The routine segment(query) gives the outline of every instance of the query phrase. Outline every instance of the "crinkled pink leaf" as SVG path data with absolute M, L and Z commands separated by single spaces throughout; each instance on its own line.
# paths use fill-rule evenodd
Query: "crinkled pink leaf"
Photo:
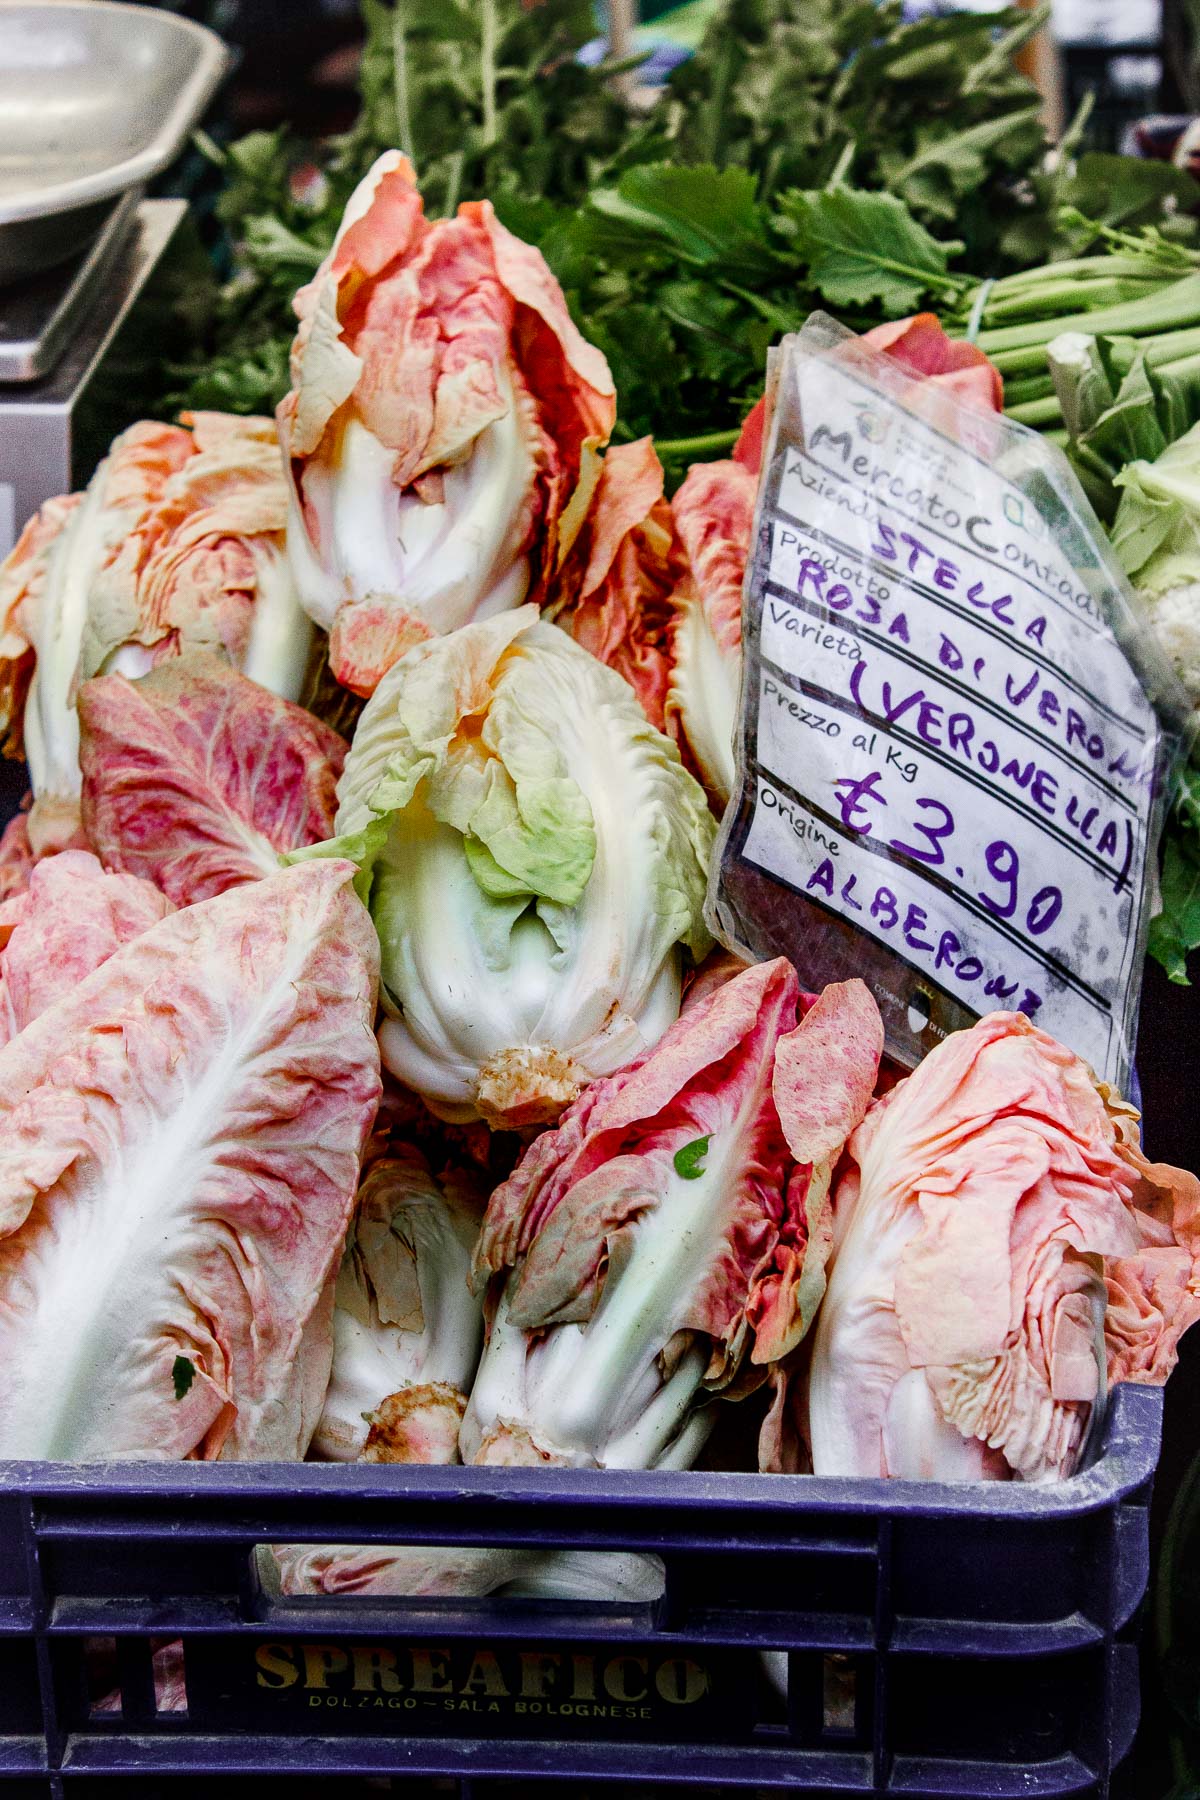
M 197 452 L 193 436 L 187 429 L 140 420 L 116 438 L 84 498 L 100 508 L 92 523 L 93 544 L 79 553 L 85 559 L 72 568 L 69 578 L 88 582 L 87 606 L 82 611 L 74 675 L 77 681 L 95 672 L 112 652 L 127 642 L 152 642 L 163 633 L 156 625 L 147 633 L 137 590 L 138 571 L 143 558 L 143 527 L 175 480 Z M 48 604 L 61 605 L 61 596 L 57 591 L 48 596 Z
M 765 394 L 753 407 L 743 423 L 733 451 L 733 459 L 757 477 L 761 471 L 767 418 L 767 402 Z
M 540 602 L 567 549 L 581 509 L 568 506 L 581 483 L 589 447 L 607 440 L 615 417 L 615 393 L 604 357 L 580 337 L 543 257 L 502 228 L 487 201 L 463 203 L 454 219 L 425 220 L 412 166 L 399 152 L 381 157 L 351 199 L 334 250 L 295 302 L 300 324 L 292 354 L 293 387 L 277 413 L 294 494 L 289 544 L 305 606 L 331 632 L 331 665 L 338 679 L 365 695 L 421 632 L 445 631 L 522 601 L 531 588 Z
M 70 850 L 45 858 L 33 868 L 27 889 L 0 905 L 0 1047 L 58 1000 L 70 995 L 82 981 L 121 947 L 167 916 L 172 910 L 170 901 L 156 887 L 132 874 L 107 873 L 92 853 Z
M 749 1314 L 754 1331 L 753 1361 L 774 1364 L 792 1352 L 809 1329 L 825 1291 L 825 1269 L 832 1243 L 831 1174 L 849 1136 L 862 1119 L 872 1098 L 885 1035 L 878 1007 L 864 983 L 854 980 L 827 987 L 806 1011 L 799 1025 L 778 1040 L 772 1084 L 774 1100 L 790 1153 L 798 1165 L 792 1172 L 781 1231 L 768 1263 L 759 1272 Z
M 982 1461 L 983 1446 L 1000 1453 L 1011 1471 L 1033 1481 L 1071 1473 L 1103 1388 L 1097 1349 L 1106 1304 L 1099 1258 L 1122 1255 L 1136 1243 L 1129 1172 L 1116 1150 L 1114 1127 L 1082 1061 L 1019 1015 L 995 1013 L 939 1045 L 912 1074 L 872 1107 L 848 1145 L 851 1164 L 835 1202 L 836 1253 L 814 1342 L 809 1393 L 814 1465 L 817 1473 L 902 1473 L 974 1479 L 997 1470 Z
M 419 239 L 404 251 L 406 259 L 366 287 L 343 315 L 343 338 L 364 365 L 354 393 L 355 406 L 368 430 L 396 455 L 392 478 L 398 487 L 407 486 L 427 470 L 463 457 L 480 431 L 505 413 L 508 403 L 500 385 L 500 372 L 508 361 L 513 319 L 512 301 L 497 278 L 487 233 L 465 207 L 458 217 L 425 227 Z M 400 177 L 385 175 L 380 192 Z
M 672 501 L 672 514 L 691 588 L 698 596 L 715 641 L 723 654 L 732 657 L 740 651 L 742 586 L 752 535 L 758 478 L 737 461 L 693 465 Z
M 662 730 L 670 667 L 667 639 L 670 611 L 672 525 L 670 509 L 663 495 L 663 471 L 650 438 L 608 449 L 586 518 L 554 586 L 555 619 L 589 652 L 622 675 L 637 694 L 651 723 Z
M 1140 1244 L 1132 1254 L 1106 1262 L 1108 1297 L 1105 1326 L 1109 1382 L 1130 1381 L 1158 1385 L 1166 1381 L 1177 1361 L 1179 1339 L 1200 1317 L 1200 1182 L 1195 1175 L 1170 1165 L 1150 1162 L 1142 1153 L 1134 1126 L 1119 1151 L 1135 1177 L 1133 1208 Z
M 913 375 L 933 381 L 956 398 L 998 413 L 1004 409 L 1003 377 L 975 343 L 948 337 L 935 314 L 924 313 L 899 321 L 884 323 L 862 334 L 862 344 L 889 355 Z
M 34 638 L 48 571 L 48 551 L 83 498 L 82 493 L 48 499 L 28 521 L 13 548 L 0 565 L 0 743 L 6 755 L 21 756 L 23 740 L 23 710 L 34 665 Z
M 174 470 L 136 522 L 120 554 L 101 581 L 84 645 L 82 674 L 94 674 L 121 643 L 136 642 L 169 654 L 186 647 L 219 650 L 237 667 L 244 662 L 250 645 L 263 556 L 279 556 L 287 517 L 287 489 L 273 420 L 196 412 L 183 417 L 192 426 L 191 455 Z
M 736 460 L 693 466 L 671 503 L 677 542 L 677 569 L 669 631 L 672 670 L 665 710 L 669 729 L 684 748 L 718 811 L 724 809 L 734 781 L 733 743 L 741 669 L 741 605 L 743 581 L 752 535 L 758 476 Z
M 0 1455 L 88 1460 L 113 1456 L 295 1458 L 305 1453 L 329 1373 L 333 1279 L 354 1200 L 359 1158 L 380 1095 L 374 1017 L 378 946 L 368 916 L 352 892 L 353 866 L 329 860 L 286 871 L 171 915 L 122 948 L 0 1052 Z M 175 1398 L 179 1358 L 195 1371 L 186 1392 Z
M 105 865 L 150 879 L 181 906 L 276 871 L 280 854 L 330 838 L 336 811 L 335 786 L 347 751 L 344 741 L 305 710 L 280 699 L 212 657 L 196 654 L 166 663 L 135 684 L 116 674 L 87 683 L 79 694 L 84 827 Z
M 489 202 L 478 203 L 477 217 L 490 239 L 498 277 L 516 306 L 514 329 L 516 360 L 530 394 L 535 398 L 542 430 L 554 453 L 555 464 L 543 524 L 551 542 L 561 511 L 578 481 L 586 444 L 607 442 L 617 415 L 615 388 L 604 354 L 584 339 L 571 318 L 562 291 L 538 249 L 518 239 L 499 223 Z M 470 203 L 461 210 L 472 213 Z
M 851 1132 L 861 1121 L 873 1096 L 884 1045 L 884 1026 L 876 1002 L 864 982 L 854 979 L 826 987 L 795 1030 L 782 1038 L 777 1049 L 773 1088 L 775 1101 L 791 1153 L 799 1164 L 835 1163 Z
M 34 864 L 33 852 L 29 841 L 27 815 L 23 810 L 11 819 L 0 834 L 0 902 L 7 901 L 27 888 Z

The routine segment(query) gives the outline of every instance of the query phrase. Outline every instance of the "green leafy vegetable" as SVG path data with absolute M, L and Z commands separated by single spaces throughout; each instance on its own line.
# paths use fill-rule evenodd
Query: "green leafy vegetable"
M 857 309 L 879 300 L 888 314 L 899 315 L 915 310 L 929 293 L 941 290 L 956 294 L 963 284 L 946 274 L 949 257 L 963 246 L 936 242 L 894 195 L 858 193 L 840 187 L 826 192 L 795 192 L 782 198 L 782 214 L 795 224 L 797 249 L 808 265 L 811 282 L 832 305 Z
M 1035 104 L 1014 113 L 986 119 L 946 136 L 936 124 L 918 131 L 915 149 L 907 156 L 890 147 L 881 153 L 880 166 L 890 191 L 915 208 L 950 226 L 955 223 L 961 199 L 988 181 L 990 161 L 1019 146 L 1022 160 L 1035 161 L 1043 148 L 1043 133 L 1038 121 L 1039 109 Z
M 1044 155 L 1034 87 L 1013 68 L 1013 52 L 1042 22 L 1042 13 L 963 14 L 905 24 L 898 0 L 718 0 L 696 9 L 695 50 L 646 114 L 628 107 L 608 65 L 584 66 L 577 53 L 597 32 L 588 0 L 395 0 L 363 0 L 367 37 L 361 73 L 362 114 L 350 133 L 313 153 L 280 133 L 256 133 L 220 152 L 228 185 L 218 207 L 235 255 L 214 334 L 199 344 L 168 402 L 269 411 L 285 390 L 291 295 L 329 244 L 351 189 L 380 151 L 398 145 L 414 158 L 429 215 L 450 214 L 461 200 L 489 198 L 509 230 L 537 245 L 563 286 L 577 324 L 607 355 L 620 394 L 619 442 L 652 432 L 670 444 L 732 433 L 761 392 L 766 348 L 823 301 L 848 308 L 856 325 L 958 290 L 949 260 L 987 276 L 1013 267 L 1004 232 L 1058 205 L 1065 176 L 1034 194 Z M 672 477 L 682 473 L 687 451 L 666 457 Z
M 178 1355 L 173 1362 L 172 1373 L 175 1401 L 182 1400 L 190 1390 L 193 1384 L 196 1372 L 194 1362 L 182 1355 Z
M 1150 923 L 1147 953 L 1159 962 L 1173 982 L 1189 986 L 1188 963 L 1190 953 L 1200 947 L 1200 768 L 1193 764 L 1183 769 L 1165 836 L 1160 887 L 1161 911 Z
M 676 1174 L 687 1181 L 701 1178 L 705 1172 L 704 1163 L 710 1146 L 710 1135 L 705 1135 L 682 1146 L 674 1153 L 673 1164 Z
M 1057 401 L 1067 431 L 1069 456 L 1098 516 L 1111 526 L 1120 498 L 1116 482 L 1125 466 L 1136 461 L 1153 463 L 1174 440 L 1184 434 L 1200 417 L 1200 356 L 1154 368 L 1143 345 L 1134 339 L 1098 337 L 1066 332 L 1049 343 L 1048 358 Z
M 755 181 L 746 170 L 732 167 L 721 170 L 709 165 L 686 168 L 668 163 L 638 166 L 624 173 L 616 189 L 598 189 L 592 196 L 592 205 L 606 217 L 631 228 L 625 242 L 646 246 L 655 237 L 683 261 L 700 267 L 720 265 L 727 276 L 739 272 L 747 279 L 774 272 L 780 263 L 767 238 L 764 217 L 755 200 Z

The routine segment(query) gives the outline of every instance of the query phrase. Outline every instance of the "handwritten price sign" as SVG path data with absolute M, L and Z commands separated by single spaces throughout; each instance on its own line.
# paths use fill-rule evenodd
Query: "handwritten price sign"
M 1162 803 L 1164 743 L 1155 711 L 1111 624 L 1125 605 L 1111 558 L 1056 452 L 1012 426 L 937 397 L 933 409 L 885 359 L 840 347 L 828 322 L 813 322 L 784 350 L 746 604 L 740 799 L 727 818 L 712 911 L 724 935 L 759 955 L 784 950 L 811 983 L 863 972 L 879 997 L 893 1051 L 911 1063 L 946 1031 L 998 1006 L 1025 1011 L 1116 1081 L 1126 1078 L 1144 936 L 1147 865 Z

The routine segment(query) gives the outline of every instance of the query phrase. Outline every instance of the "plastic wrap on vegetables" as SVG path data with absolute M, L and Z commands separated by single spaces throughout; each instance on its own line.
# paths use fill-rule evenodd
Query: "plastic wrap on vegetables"
M 469 1289 L 468 1278 L 485 1197 L 480 1185 L 465 1175 L 448 1175 L 438 1182 L 415 1150 L 374 1161 L 363 1180 L 335 1291 L 333 1371 L 313 1447 L 321 1457 L 341 1461 L 444 1463 L 456 1461 L 458 1433 L 483 1340 L 482 1304 Z
M 931 382 L 957 399 L 990 411 L 1001 412 L 1004 404 L 1003 380 L 998 370 L 978 346 L 966 340 L 949 338 L 935 314 L 926 313 L 876 326 L 862 335 L 862 344 L 893 357 L 908 373 Z
M 1131 1204 L 1141 1177 L 1122 1127 L 1082 1061 L 1018 1014 L 996 1013 L 943 1041 L 909 1077 L 874 1104 L 847 1146 L 848 1164 L 834 1196 L 834 1248 L 825 1300 L 812 1341 L 807 1424 L 815 1473 L 951 1480 L 1052 1479 L 1072 1473 L 1103 1410 L 1106 1391 L 1106 1266 L 1129 1299 L 1119 1335 L 1132 1344 L 1148 1291 L 1159 1305 L 1148 1338 L 1172 1341 L 1113 1356 L 1113 1374 L 1125 1379 L 1133 1362 L 1164 1372 L 1185 1317 L 1176 1313 L 1179 1291 L 1196 1292 L 1191 1250 L 1176 1243 L 1169 1211 L 1157 1221 Z M 1155 1232 L 1174 1255 L 1169 1278 L 1154 1286 L 1150 1248 Z
M 368 695 L 398 655 L 422 640 L 540 596 L 578 524 L 579 506 L 568 507 L 581 479 L 587 447 L 606 441 L 615 415 L 614 389 L 604 357 L 580 336 L 542 256 L 501 227 L 488 201 L 463 203 L 452 220 L 427 221 L 410 163 L 396 151 L 381 156 L 352 197 L 330 255 L 294 302 L 300 323 L 292 354 L 292 388 L 278 412 L 293 485 L 288 547 L 303 603 L 330 635 L 331 667 L 344 685 Z
M 347 752 L 344 740 L 302 708 L 282 699 L 206 652 L 187 652 L 134 682 L 116 674 L 85 683 L 77 699 L 81 731 L 82 817 L 88 839 L 106 865 L 151 880 L 178 905 L 184 906 L 277 871 L 280 854 L 329 837 L 336 812 L 335 785 Z
M 747 1391 L 765 1377 L 767 1365 L 792 1352 L 811 1322 L 822 1293 L 830 1172 L 842 1144 L 869 1104 L 883 1042 L 878 1010 L 861 982 L 829 989 L 798 1024 L 801 993 L 791 965 L 781 959 L 745 970 L 691 1006 L 657 1046 L 632 1066 L 586 1090 L 555 1131 L 541 1136 L 490 1202 L 475 1262 L 478 1282 L 511 1271 L 500 1295 L 462 1429 L 463 1460 L 615 1467 L 686 1467 L 700 1449 L 711 1417 L 703 1402 L 721 1390 Z
M 142 422 L 118 437 L 83 495 L 46 503 L 0 570 L 0 701 L 9 751 L 26 755 L 35 799 L 29 821 L 30 843 L 39 855 L 79 840 L 79 729 L 74 700 L 81 681 L 112 670 L 138 675 L 186 647 L 211 649 L 271 690 L 295 699 L 303 680 L 313 629 L 296 601 L 282 543 L 288 501 L 273 423 L 206 413 L 188 416 L 192 429 Z
M 718 812 L 725 810 L 734 782 L 733 742 L 741 674 L 741 612 L 743 583 L 751 542 L 765 425 L 765 401 L 760 401 L 747 416 L 731 459 L 693 466 L 672 500 L 678 566 L 671 627 L 671 673 L 667 709 L 670 727 L 684 744 Z M 863 343 L 894 358 L 907 370 L 962 399 L 999 412 L 1003 404 L 1003 386 L 997 371 L 974 345 L 948 338 L 934 315 L 924 314 L 875 328 L 864 335 Z
M 636 692 L 652 725 L 665 729 L 665 706 L 671 669 L 668 639 L 671 611 L 673 526 L 670 507 L 664 497 L 664 472 L 649 437 L 607 450 L 585 519 L 554 587 L 549 615 L 589 652 L 622 675 Z
M 303 1456 L 320 1415 L 330 1372 L 334 1281 L 354 1203 L 361 1152 L 379 1100 L 378 1056 L 373 1030 L 378 948 L 368 917 L 351 890 L 352 865 L 332 862 L 282 872 L 165 917 L 120 947 L 42 1010 L 0 1050 L 0 1455 L 85 1461 L 123 1457 L 293 1459 Z
M 710 946 L 702 916 L 714 826 L 702 794 L 669 740 L 650 726 L 627 684 L 527 606 L 420 645 L 389 671 L 363 714 L 339 786 L 338 839 L 310 854 L 352 854 L 364 867 L 361 881 L 382 943 L 384 1065 L 444 1119 L 514 1127 L 552 1121 L 586 1083 L 625 1065 L 659 1039 L 678 1015 L 685 947 L 698 957 Z

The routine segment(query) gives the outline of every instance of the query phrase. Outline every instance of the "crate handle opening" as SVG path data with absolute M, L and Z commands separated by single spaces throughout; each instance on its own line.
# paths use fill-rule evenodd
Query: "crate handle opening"
M 822 1734 L 828 1738 L 853 1738 L 857 1733 L 858 1708 L 857 1703 L 858 1669 L 854 1661 L 843 1653 L 826 1653 L 822 1659 Z
M 591 1550 L 536 1550 L 510 1546 L 348 1545 L 259 1545 L 253 1552 L 252 1576 L 258 1599 L 268 1610 L 308 1603 L 427 1608 L 440 1603 L 560 1603 L 591 1614 L 651 1615 L 666 1595 L 666 1569 L 659 1557 L 638 1553 Z
M 135 1662 L 149 1656 L 154 1716 L 182 1716 L 188 1712 L 186 1673 L 183 1641 L 178 1638 L 122 1639 L 119 1645 L 115 1635 L 86 1637 L 82 1645 L 83 1672 L 89 1720 L 123 1722 L 128 1710 L 123 1676 L 133 1671 L 135 1689 L 139 1687 Z

